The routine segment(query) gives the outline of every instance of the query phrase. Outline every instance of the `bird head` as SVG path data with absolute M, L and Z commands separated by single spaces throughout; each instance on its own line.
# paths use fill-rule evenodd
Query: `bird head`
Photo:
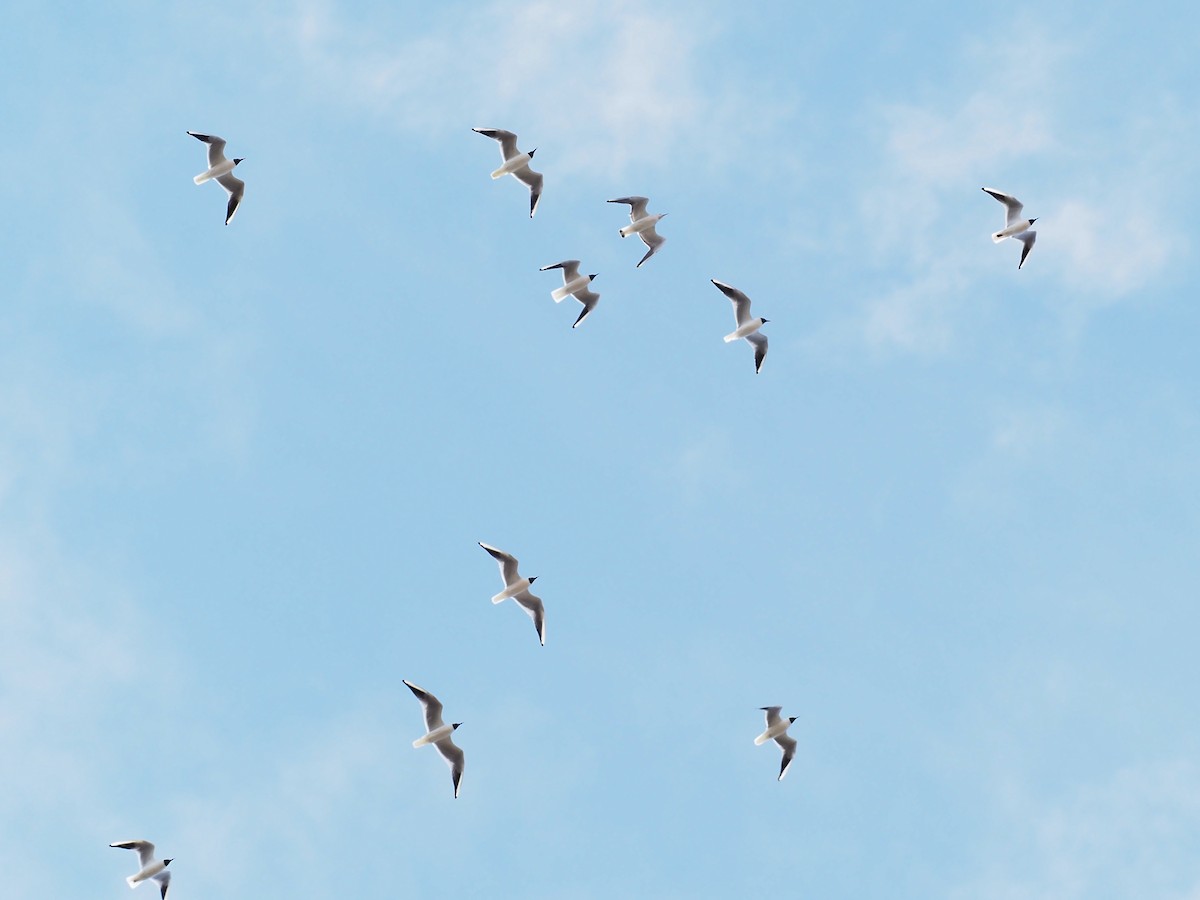
M 1038 220 L 1035 218 L 1030 220 L 1030 226 Z
M 529 578 L 530 585 L 531 584 L 537 580 L 538 576 L 533 576 Z
M 453 723 L 452 725 L 452 729 L 456 730 L 464 723 Z
M 233 160 L 234 166 L 236 167 L 240 162 L 244 161 L 244 158 L 238 158 Z
M 763 318 L 762 320 L 762 324 L 767 324 L 770 320 Z
M 532 158 L 536 152 L 536 148 L 532 149 L 534 150 L 529 151 L 529 156 L 532 160 Z
M 163 861 L 164 867 L 169 865 L 173 860 L 173 858 L 171 859 L 166 859 Z
M 589 275 L 589 282 L 593 280 L 597 277 L 598 277 L 598 273 L 593 274 Z
M 799 717 L 790 717 L 789 719 L 789 723 L 794 723 L 797 719 Z

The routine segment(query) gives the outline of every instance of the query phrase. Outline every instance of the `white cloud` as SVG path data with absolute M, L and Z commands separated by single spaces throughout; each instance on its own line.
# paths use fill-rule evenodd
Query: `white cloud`
M 572 4 L 528 0 L 522 3 L 495 3 L 473 11 L 469 18 L 443 19 L 418 36 L 359 32 L 323 4 L 307 4 L 291 19 L 274 26 L 295 40 L 316 88 L 342 101 L 349 98 L 413 132 L 440 132 L 474 125 L 509 128 L 521 134 L 523 145 L 553 144 L 557 172 L 589 171 L 618 176 L 636 165 L 668 166 L 680 151 L 714 164 L 729 159 L 788 112 L 788 101 L 766 99 L 771 92 L 739 84 L 725 84 L 709 50 L 716 35 L 708 18 L 620 0 L 583 0 Z

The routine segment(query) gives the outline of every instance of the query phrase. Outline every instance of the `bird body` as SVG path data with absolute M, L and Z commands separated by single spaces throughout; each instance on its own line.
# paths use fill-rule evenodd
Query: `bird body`
M 209 168 L 204 172 L 194 177 L 194 183 L 199 185 L 211 180 L 216 180 L 228 194 L 227 212 L 225 224 L 228 225 L 237 211 L 244 196 L 245 182 L 233 175 L 233 169 L 244 160 L 240 158 L 228 160 L 223 153 L 227 142 L 222 138 L 188 131 L 187 133 L 208 145 L 208 158 Z
M 443 705 L 435 696 L 405 679 L 403 682 L 422 704 L 427 733 L 412 743 L 415 749 L 432 743 L 451 770 L 454 796 L 457 799 L 465 766 L 465 754 L 453 741 L 451 735 L 462 723 L 445 724 L 442 718 Z
M 788 769 L 794 757 L 797 746 L 797 742 L 786 734 L 789 727 L 796 721 L 796 717 L 784 718 L 779 715 L 782 707 L 776 706 L 761 708 L 766 714 L 766 730 L 754 739 L 755 746 L 774 740 L 780 747 L 782 751 L 781 767 L 778 780 L 782 780 Z
M 1018 267 L 1022 268 L 1036 240 L 1037 232 L 1030 229 L 1037 219 L 1022 218 L 1023 204 L 1014 197 L 993 189 L 985 187 L 981 189 L 1006 207 L 1005 227 L 991 235 L 994 243 L 999 243 L 1010 237 L 1024 244 Z
M 135 850 L 139 855 L 139 871 L 125 879 L 131 890 L 144 881 L 152 879 L 159 885 L 162 900 L 166 898 L 170 881 L 170 873 L 166 870 L 173 859 L 155 859 L 155 848 L 153 843 L 143 840 L 113 842 L 109 846 L 114 848 Z
M 502 129 L 486 128 L 472 128 L 475 132 L 497 141 L 500 145 L 500 151 L 503 161 L 502 165 L 491 173 L 492 179 L 498 179 L 509 173 L 530 188 L 530 218 L 534 216 L 541 194 L 544 180 L 542 174 L 533 170 L 528 166 L 537 148 L 524 154 L 517 147 L 517 134 Z
M 545 646 L 545 623 L 544 604 L 540 598 L 530 593 L 528 589 L 538 577 L 525 578 L 519 575 L 518 560 L 510 554 L 492 546 L 480 542 L 480 546 L 499 563 L 500 572 L 505 582 L 505 589 L 492 597 L 492 603 L 497 604 L 511 597 L 523 608 L 533 621 L 541 644 Z
M 768 338 L 759 332 L 762 326 L 771 320 L 759 317 L 755 318 L 750 315 L 751 300 L 743 292 L 727 284 L 712 279 L 712 283 L 732 301 L 735 315 L 736 329 L 724 337 L 726 344 L 743 338 L 755 348 L 755 372 L 759 373 L 768 350 Z

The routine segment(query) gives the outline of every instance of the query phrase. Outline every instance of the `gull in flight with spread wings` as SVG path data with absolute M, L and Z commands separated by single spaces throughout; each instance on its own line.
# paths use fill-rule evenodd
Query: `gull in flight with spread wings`
M 606 201 L 610 203 L 628 204 L 630 208 L 630 216 L 631 224 L 623 227 L 619 231 L 622 238 L 637 234 L 649 249 L 635 267 L 639 267 L 658 251 L 667 240 L 656 233 L 655 226 L 667 213 L 651 215 L 647 213 L 648 198 L 641 196 L 629 196 Z
M 791 724 L 796 721 L 796 717 L 785 719 L 780 716 L 781 706 L 772 706 L 761 708 L 766 714 L 766 730 L 754 740 L 755 745 L 760 745 L 770 740 L 774 740 L 782 748 L 782 760 L 778 780 L 782 780 L 794 758 L 797 745 L 797 741 L 789 737 L 786 733 Z
M 751 318 L 750 313 L 751 300 L 743 292 L 727 284 L 712 279 L 712 283 L 732 301 L 737 327 L 734 331 L 724 337 L 724 341 L 728 343 L 743 338 L 754 347 L 756 374 L 760 371 L 768 349 L 768 338 L 758 330 L 770 320 L 763 318 Z
M 492 603 L 497 604 L 510 597 L 527 612 L 533 621 L 541 644 L 545 646 L 545 626 L 544 605 L 540 598 L 530 593 L 529 588 L 538 576 L 524 578 L 520 576 L 518 569 L 518 560 L 510 554 L 489 545 L 480 542 L 480 546 L 498 562 L 501 574 L 506 588 L 498 594 L 492 597 Z
M 444 724 L 442 717 L 443 705 L 434 695 L 405 680 L 403 682 L 419 700 L 423 708 L 427 733 L 413 742 L 414 749 L 432 743 L 451 769 L 455 799 L 457 798 L 464 768 L 465 758 L 463 751 L 455 745 L 451 737 L 453 733 L 463 723 Z
M 143 840 L 131 840 L 111 843 L 110 847 L 137 851 L 139 855 L 140 870 L 132 876 L 128 876 L 126 880 L 131 889 L 146 880 L 152 879 L 160 886 L 161 900 L 166 900 L 171 876 L 167 868 L 174 859 L 156 859 L 154 843 Z
M 215 179 L 229 195 L 225 225 L 229 224 L 239 207 L 244 195 L 245 183 L 233 174 L 234 169 L 244 158 L 228 160 L 223 153 L 227 142 L 222 138 L 188 131 L 187 133 L 208 145 L 208 159 L 209 169 L 193 178 L 196 185 Z
M 472 128 L 475 132 L 498 141 L 503 162 L 501 166 L 490 174 L 493 179 L 498 179 L 510 173 L 518 180 L 529 187 L 531 193 L 530 210 L 530 218 L 534 215 L 541 195 L 543 184 L 543 175 L 531 169 L 528 165 L 537 149 L 524 153 L 517 149 L 517 134 L 506 130 L 489 128 Z
M 1036 240 L 1037 232 L 1029 230 L 1037 219 L 1022 219 L 1023 204 L 1014 197 L 984 186 L 982 190 L 1006 206 L 1006 227 L 992 234 L 993 242 L 998 243 L 1011 236 L 1024 244 L 1018 267 L 1020 269 L 1026 260 Z
M 579 275 L 579 260 L 567 260 L 547 266 L 541 267 L 540 271 L 562 269 L 563 285 L 550 293 L 556 304 L 572 294 L 584 307 L 572 327 L 577 327 L 588 316 L 598 303 L 601 295 L 590 290 L 589 284 L 598 274 Z

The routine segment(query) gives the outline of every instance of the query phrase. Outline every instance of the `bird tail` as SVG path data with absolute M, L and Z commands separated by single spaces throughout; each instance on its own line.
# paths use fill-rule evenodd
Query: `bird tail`
M 992 239 L 994 243 L 998 243 L 1004 240 L 1007 236 L 1002 232 L 997 232 L 992 235 Z
M 570 296 L 570 291 L 567 290 L 565 284 L 564 286 L 554 290 L 551 293 L 552 299 L 557 303 L 562 302 L 566 297 Z
M 193 177 L 194 183 L 198 185 L 202 184 L 209 180 L 211 180 L 213 176 L 210 170 Z
M 619 233 L 622 238 L 629 236 L 628 226 L 619 229 Z
M 491 173 L 491 178 L 495 180 L 503 177 L 508 173 L 503 167 L 496 170 Z
M 504 594 L 504 592 L 499 593 L 491 598 L 491 602 L 494 604 L 498 604 L 502 602 L 507 598 Z
M 756 746 L 765 743 L 769 740 L 767 733 L 763 733 L 754 739 L 754 743 Z
M 724 337 L 724 341 L 727 343 L 732 342 L 738 339 L 736 331 L 725 336 Z
M 138 882 L 135 876 L 127 876 L 126 880 L 130 888 L 132 889 L 136 888 Z

